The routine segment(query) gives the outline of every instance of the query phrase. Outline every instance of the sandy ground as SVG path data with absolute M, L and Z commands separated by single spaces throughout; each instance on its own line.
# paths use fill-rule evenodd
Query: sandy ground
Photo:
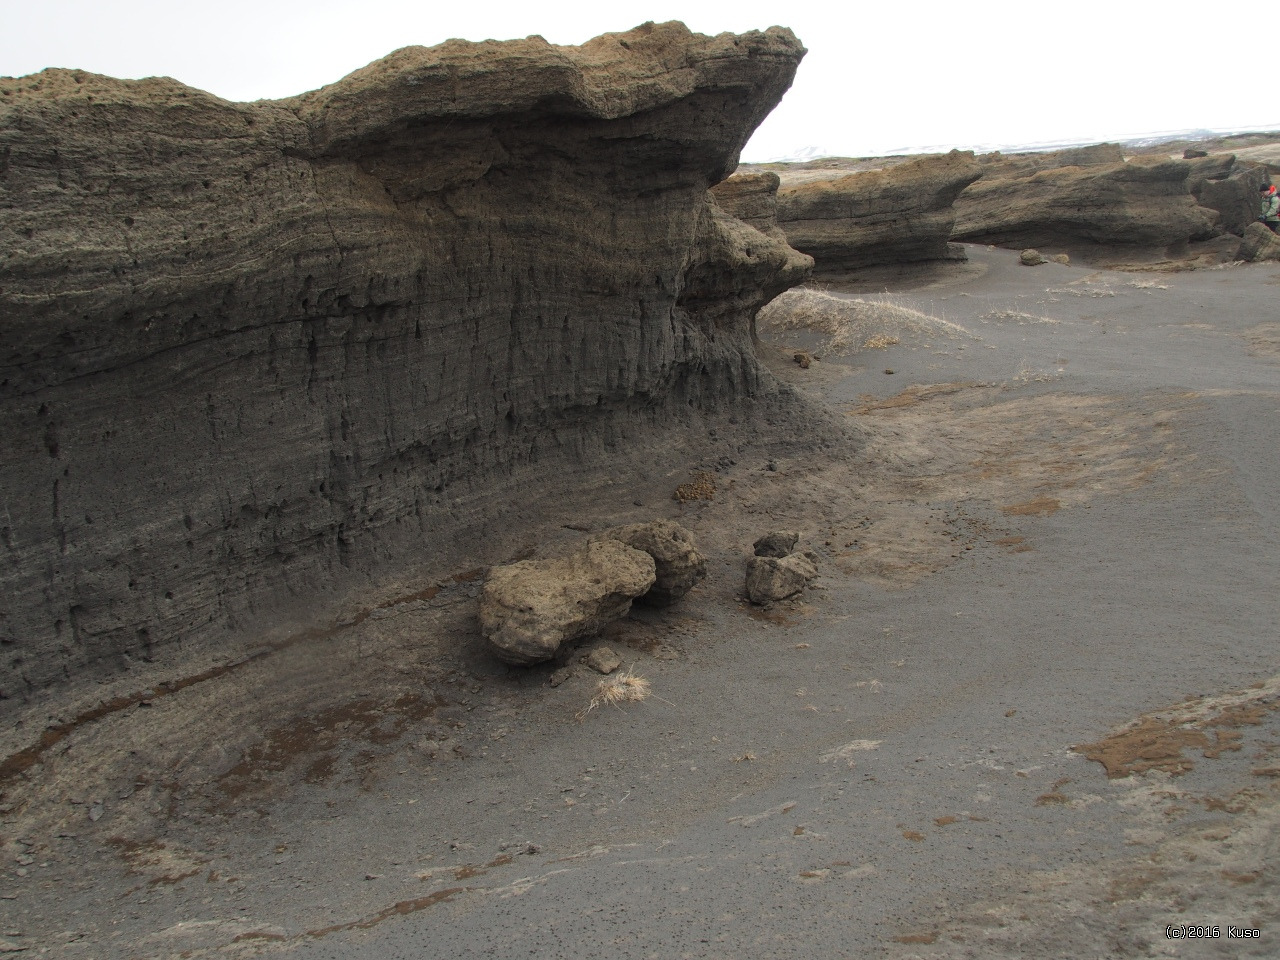
M 1280 266 L 1248 265 L 1163 276 L 1101 272 L 1056 264 L 1024 269 L 1013 252 L 970 247 L 971 264 L 898 292 L 829 293 L 874 304 L 889 319 L 868 330 L 791 328 L 765 330 L 770 363 L 810 404 L 819 426 L 753 442 L 736 417 L 709 427 L 705 454 L 625 492 L 631 505 L 567 490 L 561 514 L 504 545 L 476 545 L 476 567 L 388 588 L 335 625 L 162 689 L 110 686 L 102 715 L 75 716 L 104 698 L 84 690 L 55 737 L 7 762 L 0 892 L 0 949 L 63 957 L 932 957 L 1275 956 L 1280 954 L 1280 547 Z M 585 668 L 551 688 L 554 666 L 510 671 L 484 652 L 475 617 L 483 563 L 568 548 L 604 526 L 658 516 L 685 522 L 710 558 L 709 579 L 670 611 L 636 610 L 604 638 L 654 690 L 648 701 L 581 714 L 600 680 Z M 756 536 L 796 528 L 820 558 L 821 578 L 800 598 L 762 611 L 741 601 L 743 563 Z M 701 473 L 715 499 L 678 503 L 670 491 Z M 1217 938 L 1167 937 L 1171 925 L 1217 925 Z M 791 359 L 801 349 L 820 357 L 803 369 Z M 36 738 L 6 730 L 13 750 Z

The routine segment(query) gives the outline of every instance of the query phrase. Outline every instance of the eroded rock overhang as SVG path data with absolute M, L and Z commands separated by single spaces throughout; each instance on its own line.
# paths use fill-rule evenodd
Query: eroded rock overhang
M 706 191 L 733 171 L 744 142 L 786 91 L 805 50 L 787 29 L 706 38 L 673 24 L 647 25 L 567 49 L 538 39 L 402 49 L 326 88 L 289 100 L 238 105 L 164 78 L 127 82 L 65 69 L 0 82 L 0 501 L 0 694 L 9 698 L 60 679 L 211 642 L 428 555 L 498 477 L 574 468 L 674 409 L 707 409 L 773 389 L 752 351 L 751 323 L 760 305 L 806 275 L 808 259 L 722 213 Z

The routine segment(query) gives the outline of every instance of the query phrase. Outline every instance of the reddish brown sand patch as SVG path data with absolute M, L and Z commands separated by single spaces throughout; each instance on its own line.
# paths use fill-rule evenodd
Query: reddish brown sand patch
M 1280 709 L 1280 676 L 1247 689 L 1213 697 L 1196 698 L 1171 708 L 1146 714 L 1100 741 L 1073 746 L 1074 751 L 1102 764 L 1112 779 L 1157 769 L 1177 776 L 1193 768 L 1195 762 L 1183 752 L 1198 749 L 1205 758 L 1216 758 L 1226 751 L 1238 751 L 1241 747 L 1239 735 L 1221 729 L 1260 724 L 1267 713 Z M 1213 739 L 1207 733 L 1213 729 Z
M 1062 507 L 1059 499 L 1048 497 L 1040 497 L 1022 503 L 1006 506 L 1001 509 L 1004 514 L 1012 516 L 1023 516 L 1034 515 L 1047 516 L 1057 512 Z
M 966 389 L 983 386 L 977 382 L 965 381 L 922 386 L 912 386 L 888 398 L 881 400 L 868 400 L 861 406 L 849 411 L 849 415 L 862 416 L 880 410 L 900 409 L 917 405 L 935 397 L 954 394 Z
M 343 924 L 337 924 L 309 931 L 304 936 L 315 939 L 326 937 L 331 933 L 360 929 L 369 929 L 392 917 L 408 915 L 446 901 L 470 888 L 454 887 L 438 891 L 423 897 L 399 902 L 370 917 Z
M 937 933 L 915 933 L 911 934 L 905 934 L 894 938 L 895 942 L 906 944 L 933 944 L 937 939 Z

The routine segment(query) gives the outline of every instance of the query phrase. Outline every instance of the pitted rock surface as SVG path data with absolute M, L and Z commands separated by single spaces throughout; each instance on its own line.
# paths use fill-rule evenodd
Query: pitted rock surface
M 754 556 L 747 561 L 746 582 L 745 588 L 749 601 L 760 604 L 782 600 L 799 593 L 817 574 L 817 568 L 809 558 L 801 554 L 790 554 L 784 557 Z
M 627 614 L 633 600 L 648 591 L 656 579 L 653 558 L 614 539 L 593 542 L 566 558 L 538 561 L 523 561 L 491 569 L 479 602 L 481 628 L 497 657 L 515 665 L 528 665 L 552 659 L 564 643 L 597 633 L 607 624 Z
M 798 532 L 792 531 L 773 531 L 757 539 L 753 544 L 753 552 L 755 556 L 781 558 L 787 556 L 795 549 L 800 537 Z
M 599 539 L 617 540 L 652 557 L 656 566 L 656 579 L 651 589 L 640 598 L 641 602 L 657 606 L 670 605 L 686 595 L 695 584 L 706 576 L 706 560 L 698 550 L 692 534 L 684 527 L 672 521 L 658 520 L 650 522 L 613 528 L 600 535 Z

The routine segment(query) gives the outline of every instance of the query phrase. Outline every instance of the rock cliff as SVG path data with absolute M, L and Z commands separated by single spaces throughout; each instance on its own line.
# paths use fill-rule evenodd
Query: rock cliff
M 788 88 L 804 49 L 788 30 L 702 37 L 677 24 L 648 25 L 570 48 L 529 40 L 402 49 L 326 88 L 289 100 L 237 105 L 167 79 L 124 81 L 63 69 L 0 82 L 0 497 L 0 695 L 12 698 L 57 680 L 217 645 L 299 613 L 323 610 L 337 593 L 430 558 L 503 490 L 518 498 L 535 476 L 570 478 L 644 427 L 774 389 L 752 352 L 751 323 L 760 305 L 805 274 L 803 258 L 722 212 L 707 191 L 734 170 L 742 144 Z
M 839 274 L 865 267 L 965 258 L 962 250 L 948 243 L 955 220 L 954 200 L 982 172 L 971 152 L 953 151 L 949 154 L 909 160 L 886 168 L 783 185 L 779 190 L 777 219 L 790 245 L 815 259 L 816 274 Z
M 1024 247 L 1052 247 L 1087 245 L 1124 245 L 1158 248 L 1209 238 L 1220 232 L 1216 225 L 1219 211 L 1199 205 L 1188 187 L 1198 161 L 1153 157 L 1113 163 L 1092 163 L 1086 166 L 1056 165 L 1051 157 L 1029 166 L 1004 159 L 984 165 L 982 178 L 964 190 L 956 202 L 955 240 Z

